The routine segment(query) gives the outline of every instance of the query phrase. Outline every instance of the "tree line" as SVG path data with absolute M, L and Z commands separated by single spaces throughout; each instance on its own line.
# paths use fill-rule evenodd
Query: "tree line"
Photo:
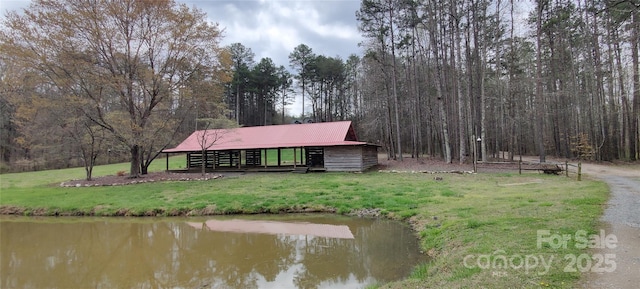
M 597 160 L 637 160 L 639 156 L 640 72 L 638 58 L 640 27 L 640 1 L 576 0 L 539 0 L 528 2 L 508 0 L 455 0 L 443 1 L 421 0 L 363 0 L 357 15 L 365 41 L 366 54 L 363 58 L 358 80 L 364 107 L 356 117 L 369 138 L 379 140 L 391 158 L 402 159 L 403 152 L 418 157 L 424 154 L 464 163 L 476 148 L 482 160 L 503 155 L 511 159 L 518 154 L 537 154 L 543 162 L 546 155 L 568 158 L 589 158 Z M 526 19 L 519 19 L 517 11 L 527 7 L 531 10 Z
M 142 174 L 162 149 L 175 145 L 194 130 L 204 128 L 201 122 L 230 124 L 220 120 L 229 119 L 237 125 L 250 126 L 289 123 L 294 119 L 314 122 L 352 120 L 362 139 L 379 144 L 390 158 L 402 160 L 403 156 L 441 158 L 448 162 L 467 162 L 476 150 L 482 160 L 500 156 L 512 159 L 519 154 L 551 155 L 566 158 L 589 158 L 597 160 L 637 160 L 639 156 L 640 70 L 638 59 L 640 24 L 638 0 L 539 0 L 527 2 L 508 0 L 363 0 L 356 15 L 363 37 L 363 56 L 351 55 L 346 59 L 314 53 L 311 47 L 301 43 L 290 52 L 288 67 L 265 57 L 256 63 L 253 51 L 238 42 L 222 48 L 220 28 L 206 20 L 204 12 L 169 1 L 34 1 L 23 13 L 9 12 L 3 21 L 0 33 L 0 154 L 3 166 L 20 167 L 22 162 L 32 169 L 85 165 L 88 173 L 95 162 L 131 160 L 130 176 Z M 302 115 L 292 116 L 286 112 L 297 94 L 302 104 Z M 518 16 L 521 9 L 531 10 L 525 18 Z
M 282 124 L 290 122 L 292 117 L 287 111 L 287 106 L 293 104 L 296 92 L 301 95 L 302 109 L 299 121 L 305 120 L 316 122 L 343 120 L 352 118 L 354 110 L 353 92 L 349 89 L 355 86 L 359 57 L 352 55 L 345 62 L 339 57 L 330 57 L 315 54 L 311 48 L 305 44 L 301 44 L 295 47 L 289 55 L 289 67 L 294 71 L 295 75 L 287 69 L 284 65 L 276 66 L 270 58 L 263 58 L 256 65 L 253 51 L 240 43 L 234 43 L 228 47 L 233 63 L 232 68 L 233 74 L 232 81 L 227 84 L 225 96 L 227 106 L 230 110 L 228 117 L 237 121 L 238 125 L 252 126 L 261 125 Z M 304 111 L 306 107 L 311 107 L 310 111 Z
M 402 160 L 403 155 L 437 157 L 448 161 L 468 162 L 474 153 L 484 162 L 493 157 L 503 157 L 513 160 L 515 155 L 536 154 L 544 162 L 547 155 L 570 159 L 577 158 L 600 160 L 635 160 L 639 159 L 640 75 L 638 64 L 639 1 L 565 1 L 459 0 L 444 1 L 414 0 L 363 0 L 356 14 L 364 38 L 364 56 L 350 55 L 345 62 L 341 58 L 316 55 L 305 43 L 298 46 L 288 55 L 295 82 L 286 81 L 279 96 L 272 101 L 256 102 L 272 105 L 265 111 L 282 112 L 281 121 L 256 120 L 252 122 L 240 116 L 239 124 L 260 125 L 285 122 L 284 107 L 290 103 L 291 89 L 301 96 L 302 117 L 316 122 L 352 119 L 362 138 L 380 144 L 390 158 Z M 232 59 L 237 59 L 232 89 L 227 90 L 229 107 L 236 107 L 234 115 L 262 115 L 252 104 L 251 84 L 237 80 L 243 66 L 251 67 L 253 53 L 239 43 Z M 523 8 L 530 10 L 526 18 L 521 16 Z

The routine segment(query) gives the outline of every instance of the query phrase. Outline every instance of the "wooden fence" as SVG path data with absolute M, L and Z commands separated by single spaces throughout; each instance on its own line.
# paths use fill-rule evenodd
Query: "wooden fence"
M 578 181 L 581 181 L 582 175 L 582 166 L 580 161 L 576 164 L 572 164 L 567 161 L 566 160 L 564 164 L 565 168 L 564 169 L 566 177 L 570 177 L 571 174 L 575 174 Z
M 547 162 L 549 163 L 529 162 L 524 162 L 521 160 L 518 161 L 510 162 L 474 162 L 474 171 L 483 170 L 502 170 L 513 171 L 517 170 L 520 175 L 524 171 L 536 171 L 548 174 L 554 174 L 558 175 L 563 174 L 567 177 L 576 176 L 577 181 L 581 181 L 582 177 L 582 172 L 581 161 L 576 164 L 566 161 L 563 163 Z

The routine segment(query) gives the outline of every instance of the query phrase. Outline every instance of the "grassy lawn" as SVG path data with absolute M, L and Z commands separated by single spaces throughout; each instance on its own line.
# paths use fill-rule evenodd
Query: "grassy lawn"
M 281 161 L 283 165 L 288 164 L 293 166 L 294 158 L 294 151 L 291 147 L 290 149 L 281 149 Z M 278 160 L 277 155 L 277 149 L 267 149 L 267 165 L 276 165 Z M 296 149 L 295 161 L 299 164 L 304 156 L 304 149 L 301 154 L 301 149 Z M 263 165 L 264 163 L 264 155 L 263 157 Z M 302 154 L 302 158 L 301 157 Z
M 432 256 L 432 261 L 417 267 L 411 277 L 396 283 L 373 286 L 383 288 L 534 288 L 539 287 L 572 288 L 580 276 L 580 272 L 563 272 L 571 265 L 566 256 L 588 253 L 587 249 L 577 249 L 573 237 L 565 248 L 555 248 L 546 244 L 538 247 L 537 230 L 549 230 L 550 234 L 574 234 L 581 229 L 593 234 L 609 193 L 605 184 L 587 179 L 581 182 L 558 176 L 550 176 L 531 173 L 520 175 L 514 174 L 440 175 L 444 180 L 435 180 L 434 175 L 401 173 L 397 174 L 372 172 L 362 174 L 340 173 L 324 173 L 310 174 L 272 173 L 252 174 L 207 181 L 151 183 L 116 187 L 63 188 L 56 185 L 68 179 L 83 178 L 83 169 L 64 170 L 0 175 L 0 205 L 25 208 L 25 214 L 53 214 L 57 213 L 108 215 L 121 214 L 135 215 L 218 214 L 305 211 L 334 211 L 344 213 L 367 208 L 379 208 L 386 216 L 410 222 L 421 240 L 424 252 Z M 127 170 L 127 164 L 96 167 L 95 175 L 113 174 L 120 170 Z M 171 158 L 171 168 L 184 167 L 184 155 Z M 150 170 L 163 170 L 166 162 L 162 158 Z M 547 269 L 541 263 L 531 267 L 534 256 L 538 262 L 543 259 L 551 265 Z M 500 257 L 506 257 L 507 266 L 500 266 Z M 518 260 L 528 260 L 527 268 Z M 490 261 L 489 266 L 484 266 L 485 259 Z
M 31 188 L 45 185 L 58 184 L 65 181 L 77 179 L 84 179 L 86 175 L 84 168 L 70 168 L 66 169 L 4 174 L 0 174 L 0 190 L 5 193 L 7 189 L 24 188 Z M 115 175 L 118 171 L 124 171 L 128 173 L 130 167 L 129 163 L 114 164 L 95 166 L 93 170 L 93 176 Z M 169 169 L 184 169 L 186 166 L 186 157 L 183 155 L 176 155 L 169 158 Z M 164 156 L 153 161 L 149 167 L 149 172 L 165 171 L 166 167 L 166 160 Z

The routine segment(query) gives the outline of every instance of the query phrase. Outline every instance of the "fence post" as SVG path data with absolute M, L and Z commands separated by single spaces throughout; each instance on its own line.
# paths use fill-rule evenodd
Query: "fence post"
M 474 173 L 477 173 L 477 146 L 475 143 L 475 135 L 472 135 L 471 143 L 473 144 L 473 149 L 472 154 L 473 152 L 473 169 Z
M 522 172 L 522 162 L 521 158 L 518 162 L 519 173 L 521 176 Z
M 566 177 L 569 177 L 569 170 L 568 172 L 569 168 L 568 161 L 567 159 L 565 162 L 565 173 Z
M 581 181 L 581 162 L 578 162 L 578 175 L 577 180 L 580 181 Z

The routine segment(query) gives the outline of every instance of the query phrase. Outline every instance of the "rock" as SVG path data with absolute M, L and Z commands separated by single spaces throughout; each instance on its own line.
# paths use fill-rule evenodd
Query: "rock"
M 352 211 L 349 215 L 361 217 L 379 217 L 381 214 L 381 209 L 377 208 L 373 208 L 375 209 L 363 209 Z

